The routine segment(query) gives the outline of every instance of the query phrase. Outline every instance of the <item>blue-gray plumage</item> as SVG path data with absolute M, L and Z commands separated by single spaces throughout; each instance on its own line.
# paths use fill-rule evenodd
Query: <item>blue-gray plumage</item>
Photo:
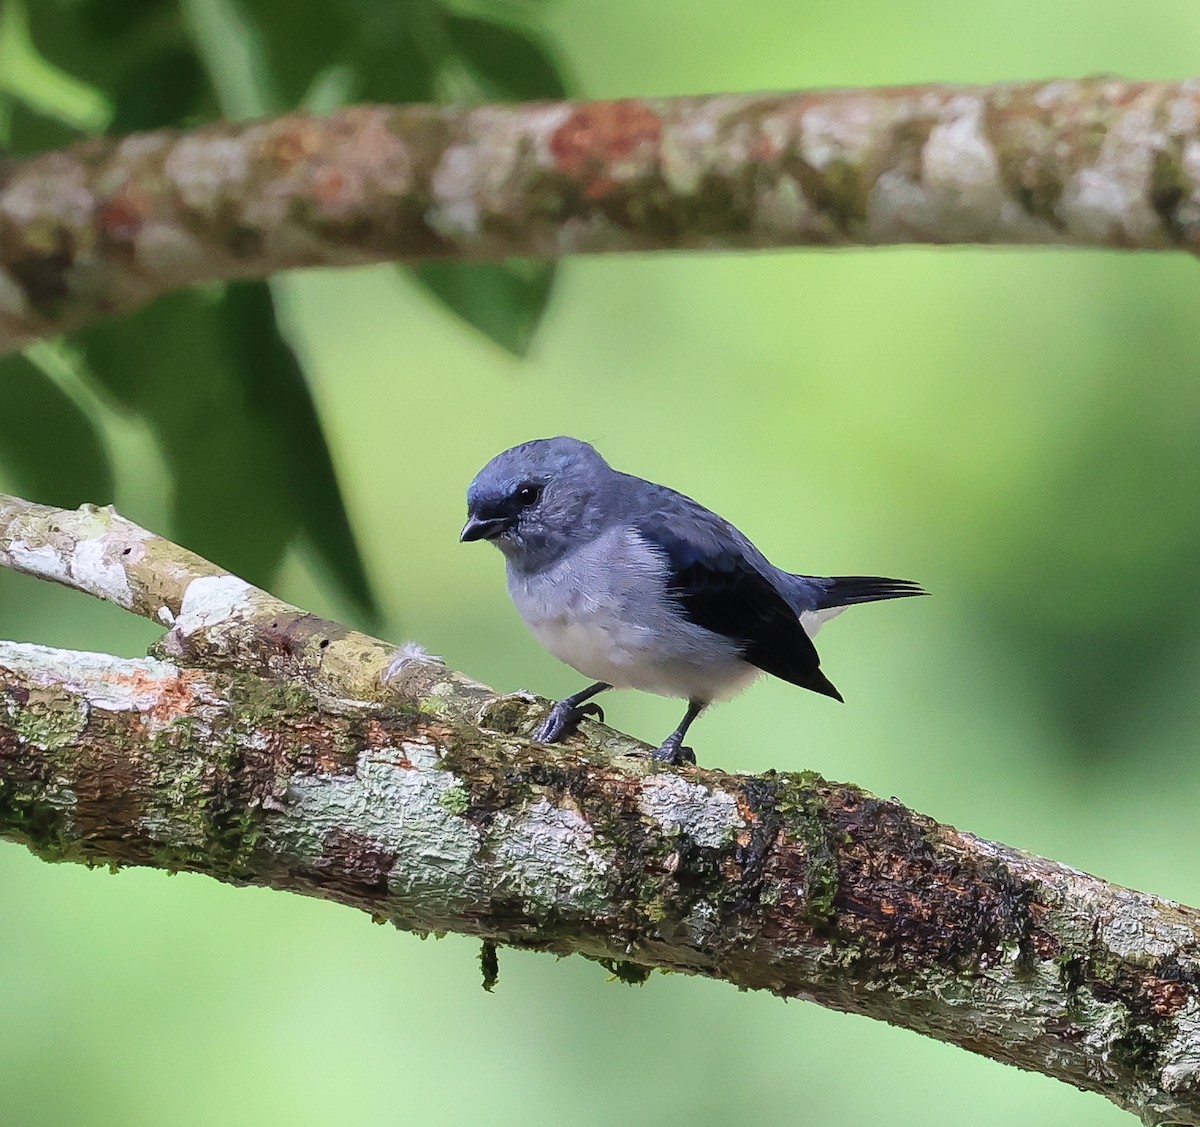
M 490 539 L 506 556 L 509 594 L 537 638 L 552 654 L 596 682 L 556 705 L 534 738 L 548 743 L 562 738 L 598 706 L 585 702 L 610 687 L 628 687 L 689 700 L 687 714 L 655 754 L 666 761 L 695 760 L 681 742 L 690 724 L 710 702 L 731 698 L 763 672 L 841 701 L 841 696 L 821 671 L 812 638 L 823 622 L 851 604 L 925 594 L 915 582 L 877 577 L 817 577 L 778 570 L 731 524 L 679 492 L 612 469 L 589 444 L 567 437 L 529 441 L 497 455 L 479 473 L 468 489 L 468 518 L 460 540 Z

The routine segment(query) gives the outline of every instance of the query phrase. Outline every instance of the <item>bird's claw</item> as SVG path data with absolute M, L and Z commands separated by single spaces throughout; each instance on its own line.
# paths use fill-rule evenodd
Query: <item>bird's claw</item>
M 683 764 L 696 765 L 696 758 L 693 749 L 682 745 L 682 739 L 668 738 L 663 745 L 651 753 L 651 758 L 657 761 L 677 766 Z
M 533 741 L 547 744 L 557 742 L 574 733 L 582 719 L 592 717 L 600 722 L 604 722 L 604 712 L 600 705 L 593 702 L 588 702 L 574 706 L 565 700 L 554 705 L 549 714 L 534 734 Z
M 602 706 L 594 702 L 589 702 L 582 705 L 576 710 L 580 718 L 586 717 L 590 717 L 600 723 L 604 723 L 605 719 L 605 715 Z

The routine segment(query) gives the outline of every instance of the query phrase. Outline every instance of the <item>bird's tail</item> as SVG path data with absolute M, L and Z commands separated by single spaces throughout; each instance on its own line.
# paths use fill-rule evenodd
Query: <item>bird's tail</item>
M 814 577 L 819 589 L 815 610 L 823 610 L 882 600 L 928 595 L 919 584 L 911 581 L 869 576 Z
M 840 693 L 819 668 L 811 671 L 805 680 L 797 682 L 806 688 L 844 703 L 844 699 Z

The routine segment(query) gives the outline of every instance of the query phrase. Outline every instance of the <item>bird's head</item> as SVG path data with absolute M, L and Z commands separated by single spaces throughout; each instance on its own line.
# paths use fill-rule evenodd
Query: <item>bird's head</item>
M 467 491 L 468 519 L 460 534 L 460 541 L 490 540 L 504 553 L 512 565 L 522 570 L 535 570 L 550 563 L 577 544 L 585 542 L 603 525 L 604 484 L 617 476 L 591 445 L 570 437 L 532 440 L 498 454 L 478 473 Z

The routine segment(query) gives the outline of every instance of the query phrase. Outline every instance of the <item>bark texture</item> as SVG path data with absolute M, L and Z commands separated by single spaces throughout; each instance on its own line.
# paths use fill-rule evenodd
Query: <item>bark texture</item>
M 933 243 L 1059 244 L 1196 251 L 1200 243 L 1200 79 L 1170 84 L 1097 78 L 983 87 L 943 86 L 456 108 L 360 106 L 323 118 L 304 116 L 97 140 L 8 167 L 0 182 L 0 355 L 43 336 L 68 331 L 198 280 L 260 277 L 292 267 L 448 258 L 479 259 L 616 251 Z
M 594 723 L 563 747 L 532 746 L 527 735 L 545 710 L 534 697 L 496 694 L 410 645 L 400 650 L 303 613 L 101 508 L 66 512 L 0 496 L 0 562 L 110 599 L 169 626 L 153 657 L 135 660 L 0 642 L 0 833 L 49 860 L 180 869 L 332 899 L 414 932 L 453 930 L 501 944 L 584 955 L 635 981 L 656 967 L 707 976 L 885 1020 L 1102 1094 L 1151 1123 L 1200 1123 L 1200 913 L 962 832 L 856 788 L 804 773 L 747 776 L 653 763 L 642 745 Z

